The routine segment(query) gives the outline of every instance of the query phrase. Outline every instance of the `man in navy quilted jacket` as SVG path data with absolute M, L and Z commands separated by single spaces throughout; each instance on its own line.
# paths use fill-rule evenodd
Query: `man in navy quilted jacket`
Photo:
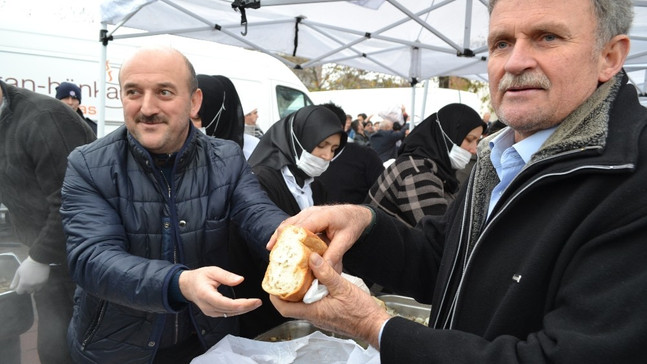
M 262 300 L 234 297 L 232 287 L 240 283 L 244 278 L 228 271 L 227 255 L 230 229 L 237 229 L 253 253 L 268 259 L 265 245 L 278 225 L 287 216 L 268 199 L 252 173 L 238 144 L 231 141 L 208 137 L 193 126 L 189 118 L 198 113 L 202 100 L 194 69 L 186 57 L 172 48 L 142 48 L 123 64 L 119 76 L 126 125 L 97 142 L 75 150 L 70 156 L 62 193 L 63 201 L 61 210 L 67 241 L 68 260 L 73 278 L 77 283 L 74 315 L 67 335 L 73 360 L 84 363 L 188 363 L 226 335 L 237 333 L 237 316 L 257 308 Z

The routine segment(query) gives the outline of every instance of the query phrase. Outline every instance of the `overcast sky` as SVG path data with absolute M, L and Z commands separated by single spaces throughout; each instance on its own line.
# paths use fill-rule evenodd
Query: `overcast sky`
M 0 0 L 0 13 L 3 19 L 8 19 L 14 21 L 36 21 L 48 19 L 67 20 L 78 22 L 99 22 L 99 6 L 100 0 Z

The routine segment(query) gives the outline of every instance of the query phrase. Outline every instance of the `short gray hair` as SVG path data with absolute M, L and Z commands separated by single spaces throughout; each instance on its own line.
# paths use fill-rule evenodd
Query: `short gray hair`
M 597 48 L 600 49 L 610 40 L 617 35 L 624 34 L 628 34 L 634 17 L 632 0 L 590 0 L 592 4 L 597 21 L 596 27 L 597 29 Z M 488 11 L 491 14 L 496 4 L 499 0 L 490 0 L 488 6 Z

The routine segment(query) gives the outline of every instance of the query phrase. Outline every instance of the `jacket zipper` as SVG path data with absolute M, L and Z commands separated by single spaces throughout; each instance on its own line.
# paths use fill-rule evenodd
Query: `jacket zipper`
M 168 198 L 167 203 L 169 206 L 169 211 L 171 211 L 171 224 L 169 228 L 174 231 L 172 224 L 173 224 L 173 218 L 174 214 L 172 210 L 172 189 L 171 185 L 163 172 L 160 168 L 159 172 L 167 188 L 167 196 Z M 174 344 L 178 344 L 179 340 L 179 314 L 174 314 L 174 338 L 173 340 Z M 177 244 L 174 244 L 173 251 L 173 263 L 178 263 L 178 257 Z M 176 169 L 173 167 L 172 172 Z M 174 239 L 174 241 L 178 239 Z
M 171 229 L 173 233 L 176 230 L 173 227 L 173 216 L 175 215 L 172 210 L 172 190 L 171 185 L 162 171 L 160 171 L 165 183 L 166 183 L 168 195 L 169 210 L 171 211 Z M 174 314 L 174 344 L 179 344 L 179 314 Z M 173 239 L 175 243 L 173 245 L 173 263 L 178 264 L 178 255 L 177 244 L 178 242 L 175 236 Z
M 101 300 L 99 311 L 98 311 L 96 319 L 94 323 L 91 327 L 89 331 L 86 335 L 81 345 L 82 350 L 85 350 L 85 348 L 90 340 L 95 334 L 98 329 L 98 328 L 106 309 L 107 303 L 105 300 Z
M 460 280 L 446 318 L 444 327 L 450 329 L 453 327 L 456 307 L 457 302 L 461 294 L 466 273 L 475 252 L 481 241 L 482 237 L 495 219 L 515 200 L 529 188 L 541 180 L 555 176 L 560 176 L 570 174 L 577 171 L 585 169 L 613 170 L 633 168 L 634 164 L 622 164 L 620 165 L 592 165 L 580 166 L 563 172 L 557 173 L 544 174 L 529 182 L 527 186 L 510 197 L 498 212 L 489 221 L 484 228 L 471 251 L 468 257 L 466 253 Z M 592 149 L 599 149 L 599 147 L 594 147 L 590 148 L 584 148 L 555 155 L 537 163 L 544 163 L 569 154 L 578 153 Z M 449 281 L 445 286 L 445 291 L 441 300 L 441 306 L 439 307 L 438 316 L 435 321 L 436 326 L 448 291 Z M 457 252 L 450 278 L 457 267 L 457 259 L 459 255 Z M 463 221 L 464 221 L 467 208 L 467 198 L 465 207 L 464 205 Z M 460 250 L 461 244 L 464 235 L 461 234 L 461 240 L 458 245 Z M 461 227 L 466 226 L 461 223 Z M 514 182 L 515 178 L 510 184 Z
M 445 285 L 443 294 L 440 302 L 439 307 L 438 313 L 434 321 L 433 328 L 438 328 L 438 320 L 440 319 L 441 313 L 450 284 L 455 271 L 460 254 L 457 253 L 454 258 L 451 271 L 448 278 L 448 284 Z M 465 221 L 468 217 L 470 219 L 469 226 L 471 231 L 472 218 L 472 214 L 467 215 L 468 208 L 470 199 L 466 198 L 464 203 L 463 212 L 463 216 L 461 221 Z M 472 189 L 473 182 L 471 176 L 468 180 L 468 192 Z M 464 236 L 465 224 L 461 224 L 461 228 L 460 237 Z M 462 244 L 463 239 L 461 238 L 458 243 L 457 252 L 460 252 Z M 446 326 L 446 323 L 442 326 Z

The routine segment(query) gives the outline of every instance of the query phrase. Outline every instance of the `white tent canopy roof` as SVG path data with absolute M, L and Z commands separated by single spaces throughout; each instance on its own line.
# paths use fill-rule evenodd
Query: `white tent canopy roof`
M 350 1 L 328 0 L 260 0 L 260 8 L 246 8 L 247 27 L 241 26 L 241 12 L 234 9 L 231 4 L 259 4 L 258 0 L 103 0 L 101 8 L 102 23 L 117 25 L 107 33 L 115 39 L 146 35 L 171 34 L 212 41 L 261 51 L 273 55 L 292 67 L 306 67 L 329 63 L 342 64 L 362 69 L 395 75 L 411 80 L 421 80 L 436 76 L 454 75 L 485 79 L 487 52 L 487 0 L 362 0 Z M 635 20 L 631 33 L 632 49 L 626 64 L 638 69 L 647 69 L 647 1 L 635 1 Z M 293 55 L 307 59 L 306 63 L 298 65 L 284 59 L 283 55 Z M 120 26 L 143 30 L 136 33 L 124 33 Z

